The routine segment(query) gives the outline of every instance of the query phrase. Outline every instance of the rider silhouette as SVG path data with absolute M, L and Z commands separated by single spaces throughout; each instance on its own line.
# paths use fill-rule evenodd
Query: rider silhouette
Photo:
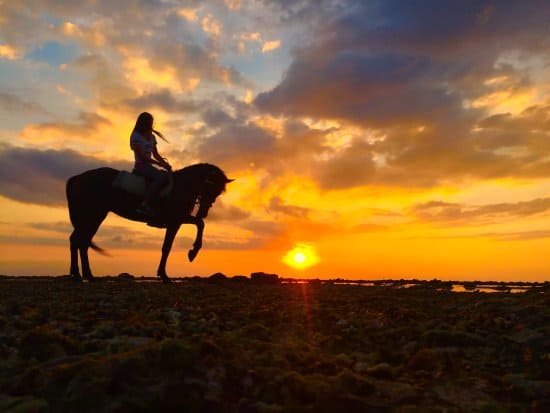
M 130 138 L 130 146 L 134 153 L 135 157 L 134 174 L 145 177 L 151 180 L 148 186 L 142 203 L 138 206 L 137 211 L 145 215 L 152 216 L 151 201 L 158 193 L 163 186 L 168 183 L 171 166 L 157 151 L 157 142 L 154 134 L 166 141 L 163 135 L 159 132 L 153 129 L 154 118 L 149 112 L 143 112 L 138 117 Z M 166 170 L 159 169 L 152 165 L 158 165 Z

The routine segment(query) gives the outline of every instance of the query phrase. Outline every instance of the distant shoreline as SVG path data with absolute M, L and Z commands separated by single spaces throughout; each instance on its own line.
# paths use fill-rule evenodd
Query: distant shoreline
M 209 276 L 196 276 L 172 277 L 172 281 L 177 284 L 189 282 L 247 282 L 271 284 L 296 284 L 350 286 L 393 288 L 397 289 L 422 288 L 437 291 L 470 292 L 500 292 L 519 293 L 529 291 L 545 292 L 550 291 L 550 281 L 537 282 L 523 281 L 485 281 L 477 280 L 473 281 L 453 280 L 385 279 L 375 280 L 363 279 L 357 280 L 340 278 L 320 279 L 281 277 L 276 274 L 269 274 L 261 273 L 253 273 L 249 276 L 238 275 L 234 276 L 227 276 L 221 273 L 217 273 Z M 96 277 L 97 282 L 161 282 L 156 276 L 135 276 L 126 272 L 115 276 L 109 275 Z M 73 277 L 69 275 L 6 275 L 0 274 L 0 281 L 19 280 L 65 280 L 72 281 Z

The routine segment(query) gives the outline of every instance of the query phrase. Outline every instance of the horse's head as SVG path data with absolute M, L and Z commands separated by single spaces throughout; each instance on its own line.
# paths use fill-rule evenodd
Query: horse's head
M 224 192 L 226 188 L 226 184 L 232 182 L 234 179 L 228 179 L 222 171 L 216 168 L 206 175 L 201 185 L 198 196 L 199 202 L 199 208 L 196 215 L 197 217 L 202 219 L 206 218 L 210 209 L 219 195 Z

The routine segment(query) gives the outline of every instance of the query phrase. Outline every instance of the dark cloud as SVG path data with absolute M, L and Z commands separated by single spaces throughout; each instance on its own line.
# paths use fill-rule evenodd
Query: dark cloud
M 485 237 L 495 238 L 501 241 L 515 241 L 528 240 L 539 239 L 550 238 L 550 230 L 537 230 L 533 231 L 510 232 L 504 233 L 487 233 L 479 235 Z
M 550 146 L 546 133 L 549 121 L 547 104 L 530 108 L 519 116 L 507 114 L 488 117 L 486 113 L 493 107 L 479 103 L 493 93 L 504 92 L 511 95 L 527 91 L 533 86 L 530 72 L 519 64 L 505 63 L 503 56 L 521 50 L 522 56 L 539 58 L 543 62 L 549 62 L 547 27 L 547 17 L 540 3 L 531 3 L 527 6 L 513 1 L 494 3 L 485 1 L 448 3 L 435 1 L 409 3 L 397 1 L 369 2 L 347 1 L 339 13 L 327 14 L 325 23 L 316 27 L 293 51 L 293 59 L 281 82 L 271 90 L 256 95 L 255 104 L 261 111 L 293 117 L 302 116 L 340 120 L 344 124 L 352 123 L 366 130 L 375 130 L 385 138 L 374 141 L 359 137 L 344 149 L 325 148 L 323 157 L 316 153 L 300 167 L 316 179 L 322 188 L 335 189 L 366 185 L 394 185 L 408 187 L 423 187 L 474 178 L 523 177 L 538 178 L 550 176 L 550 162 L 546 156 Z M 522 147 L 526 151 L 508 152 L 502 149 Z M 290 9 L 290 4 L 278 2 L 283 9 Z
M 411 209 L 412 214 L 424 221 L 435 222 L 454 223 L 458 222 L 479 223 L 492 223 L 495 219 L 512 218 L 521 218 L 550 211 L 550 198 L 538 198 L 533 200 L 514 203 L 505 203 L 491 204 L 479 206 L 454 203 L 450 203 L 439 201 L 432 201 L 425 203 L 415 205 Z
M 135 112 L 144 111 L 144 108 L 150 108 L 161 109 L 169 113 L 182 113 L 195 112 L 200 109 L 202 103 L 199 103 L 190 99 L 181 100 L 177 99 L 171 91 L 166 89 L 162 89 L 154 92 L 147 93 L 137 97 L 125 99 L 121 104 L 131 109 Z
M 501 148 L 522 148 L 528 150 L 531 156 L 538 154 L 541 156 L 536 156 L 541 162 L 544 158 L 544 154 L 550 153 L 550 141 L 547 130 L 550 130 L 550 101 L 543 104 L 531 106 L 518 115 L 513 115 L 509 113 L 498 114 L 486 118 L 477 123 L 478 131 L 473 135 L 472 139 L 479 148 L 483 150 L 493 150 Z
M 14 94 L 2 92 L 0 92 L 0 106 L 3 110 L 7 112 L 21 114 L 21 113 L 30 114 L 50 114 L 45 108 L 38 104 L 34 102 L 26 100 Z
M 5 145 L 0 145 L 0 194 L 6 197 L 21 202 L 57 206 L 65 205 L 65 185 L 68 178 L 89 169 L 105 166 L 105 161 L 91 156 L 86 156 L 72 150 L 40 150 L 16 147 Z M 126 162 L 116 162 L 109 165 L 117 168 L 130 170 L 131 164 Z
M 217 164 L 221 167 L 228 170 L 241 168 L 252 163 L 260 167 L 264 167 L 270 160 L 276 144 L 275 137 L 264 129 L 252 124 L 243 125 L 235 124 L 230 124 L 218 132 L 199 143 L 198 150 L 199 158 Z
M 337 153 L 328 160 L 322 160 L 317 162 L 314 175 L 320 186 L 324 189 L 341 189 L 367 185 L 375 182 L 376 167 L 374 160 L 374 152 L 371 145 L 363 141 L 357 141 L 344 150 Z
M 202 117 L 205 123 L 210 127 L 214 128 L 234 123 L 235 119 L 228 114 L 228 113 L 223 110 L 219 108 L 208 108 L 202 113 Z
M 223 199 L 217 200 L 208 216 L 208 221 L 227 221 L 225 222 L 241 221 L 246 219 L 251 216 L 250 212 L 244 210 L 236 206 L 228 205 L 224 204 Z M 229 189 L 231 184 L 227 184 Z M 221 197 L 223 198 L 223 194 Z
M 68 222 L 42 222 L 28 223 L 27 225 L 32 228 L 47 231 L 53 232 L 68 233 L 72 232 L 72 225 Z
M 307 218 L 308 214 L 310 213 L 310 209 L 293 205 L 290 205 L 284 202 L 284 200 L 280 197 L 276 196 L 272 197 L 267 208 L 267 212 L 274 212 L 293 217 L 302 218 Z
M 407 237 L 404 239 L 433 239 L 437 240 L 452 239 L 490 238 L 500 241 L 515 241 L 532 240 L 550 238 L 550 230 L 534 230 L 532 231 L 502 232 L 488 232 L 465 235 L 449 235 L 427 236 L 421 236 Z
M 413 124 L 432 123 L 454 118 L 462 112 L 461 97 L 445 88 L 440 80 L 436 82 L 430 74 L 432 63 L 426 58 L 411 56 L 401 56 L 389 53 L 376 55 L 364 54 L 347 50 L 333 52 L 328 60 L 323 57 L 300 56 L 295 59 L 288 70 L 283 81 L 271 91 L 259 94 L 255 101 L 258 108 L 289 115 L 308 116 L 348 120 L 364 126 L 379 127 L 402 123 Z

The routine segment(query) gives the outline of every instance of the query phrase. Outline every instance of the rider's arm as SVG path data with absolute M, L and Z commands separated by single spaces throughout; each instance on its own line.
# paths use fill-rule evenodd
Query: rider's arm
M 161 156 L 158 152 L 156 146 L 154 146 L 153 149 L 152 154 L 153 156 L 160 166 L 168 170 L 171 170 L 171 166 L 166 160 L 166 159 Z
M 130 146 L 137 154 L 139 160 L 147 164 L 155 164 L 164 167 L 164 165 L 156 160 L 151 158 L 147 158 L 145 155 L 145 151 L 143 145 L 139 143 L 134 143 Z

